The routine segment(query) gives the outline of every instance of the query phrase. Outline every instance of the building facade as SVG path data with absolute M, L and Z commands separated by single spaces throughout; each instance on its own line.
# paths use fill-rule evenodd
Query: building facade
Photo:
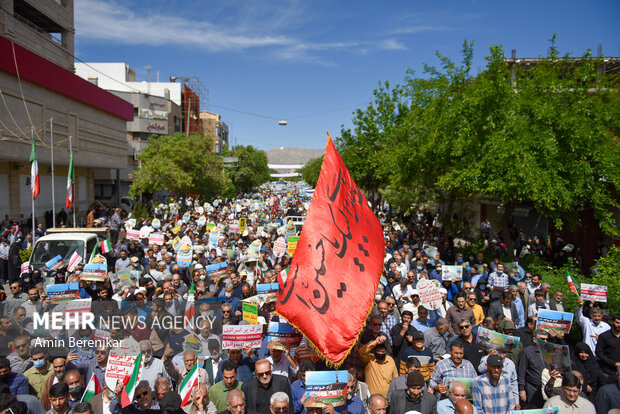
M 229 142 L 229 129 L 227 124 L 222 121 L 221 115 L 209 112 L 203 111 L 200 114 L 201 129 L 203 134 L 212 137 L 213 141 L 213 153 L 222 154 L 224 148 L 228 148 Z
M 0 0 L 0 91 L 1 95 L 0 126 L 0 214 L 13 218 L 30 217 L 31 203 L 29 159 L 33 134 L 36 140 L 41 186 L 41 191 L 35 202 L 36 217 L 41 219 L 49 209 L 59 212 L 64 205 L 69 158 L 69 137 L 71 137 L 75 169 L 75 209 L 78 220 L 85 216 L 87 207 L 95 200 L 94 181 L 95 170 L 100 169 L 115 177 L 120 169 L 127 168 L 127 151 L 126 122 L 133 119 L 133 110 L 130 104 L 73 74 L 73 2 L 69 0 L 55 1 L 33 0 Z M 52 170 L 55 175 L 52 187 Z

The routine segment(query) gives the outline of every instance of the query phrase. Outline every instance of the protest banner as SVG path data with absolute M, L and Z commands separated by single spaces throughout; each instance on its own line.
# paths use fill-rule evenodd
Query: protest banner
M 247 321 L 251 324 L 257 324 L 258 322 L 258 306 L 255 304 L 247 302 L 242 302 L 242 308 L 243 320 Z
M 283 237 L 279 237 L 274 243 L 273 248 L 273 252 L 276 256 L 276 257 L 280 258 L 286 253 L 287 249 L 287 244 Z
M 161 227 L 161 223 L 159 219 L 155 218 L 154 217 L 151 224 L 154 229 L 159 229 Z
M 263 330 L 263 326 L 258 324 L 253 325 L 224 325 L 222 328 L 222 349 L 239 349 L 248 346 L 252 348 L 257 348 L 261 346 Z
M 472 389 L 473 379 L 475 378 L 462 378 L 448 377 L 444 377 L 443 382 L 443 384 L 447 385 L 449 387 L 452 382 L 460 382 L 464 385 L 465 389 L 465 395 L 466 399 L 471 400 L 472 400 Z
M 187 212 L 183 215 L 182 220 L 186 225 L 188 223 L 191 217 L 190 213 L 188 212 Z
M 206 217 L 202 215 L 197 219 L 196 224 L 199 226 L 205 226 L 206 222 Z
M 566 334 L 570 331 L 574 316 L 572 313 L 562 312 L 544 309 L 539 309 L 536 328 L 544 330 L 548 332 L 553 331 L 557 333 Z
M 148 239 L 150 234 L 152 231 L 152 229 L 148 226 L 142 226 L 139 231 L 139 235 L 140 239 Z
M 125 221 L 125 226 L 127 230 L 132 229 L 136 226 L 136 219 L 134 218 L 130 218 Z
M 426 256 L 430 259 L 434 259 L 437 254 L 438 250 L 437 248 L 438 247 L 425 245 L 423 248 L 423 251 L 426 252 Z
M 297 247 L 297 246 L 300 236 L 290 236 L 289 238 L 288 236 L 287 248 L 289 256 L 291 256 L 292 257 Z
M 176 224 L 172 230 L 173 234 L 177 235 L 180 231 L 182 226 L 179 224 L 177 224 L 177 226 Z
M 127 230 L 126 234 L 126 238 L 129 240 L 140 240 L 140 231 L 131 229 L 133 230 Z
M 277 292 L 279 289 L 279 284 L 277 283 L 271 283 L 269 284 L 257 284 L 256 287 L 257 293 L 270 293 Z
M 152 233 L 149 237 L 149 245 L 151 245 L 155 244 L 160 246 L 164 244 L 165 238 L 164 240 L 164 235 L 161 233 Z
M 177 256 L 177 264 L 182 268 L 187 268 L 191 264 L 193 252 L 192 245 L 184 242 L 181 242 Z
M 65 301 L 59 302 L 53 310 L 54 313 L 58 313 L 60 316 L 60 326 L 64 326 L 64 319 L 66 315 L 71 315 L 72 318 L 80 318 L 73 315 L 79 315 L 91 312 L 92 298 L 86 299 L 73 299 Z M 50 325 L 50 334 L 54 335 L 61 331 L 54 329 Z M 76 329 L 68 329 L 67 332 L 70 337 L 78 330 Z
M 110 332 L 105 330 L 99 329 L 95 329 L 91 337 L 92 340 L 99 341 L 105 341 L 112 337 L 111 336 Z
M 442 281 L 458 281 L 462 280 L 463 267 L 458 265 L 444 265 L 442 268 Z
M 482 348 L 487 350 L 494 349 L 501 353 L 509 354 L 516 348 L 520 340 L 520 337 L 502 334 L 483 327 L 479 327 L 476 339 L 476 343 L 480 345 Z
M 559 406 L 552 406 L 554 407 L 542 408 L 538 409 L 516 410 L 510 411 L 510 414 L 558 414 L 559 410 Z
M 420 279 L 417 284 L 416 289 L 418 291 L 420 298 L 420 303 L 426 308 L 430 310 L 434 310 L 438 309 L 441 304 L 442 300 L 441 294 L 437 285 L 431 281 L 427 279 Z
M 600 302 L 607 302 L 607 286 L 581 283 L 581 296 L 583 300 L 586 300 Z
M 209 230 L 209 232 L 214 228 L 216 227 L 215 223 L 211 222 L 209 223 L 207 223 L 206 228 L 208 232 Z
M 138 281 L 140 273 L 139 271 L 124 270 L 110 275 L 110 282 L 112 286 L 114 293 L 118 293 L 122 292 L 126 288 L 136 288 L 138 285 Z
M 207 277 L 214 281 L 216 281 L 227 275 L 227 262 L 221 262 L 220 263 L 216 263 L 206 266 L 205 270 L 207 274 Z
M 28 273 L 30 270 L 29 265 L 29 261 L 27 261 L 23 263 L 22 264 L 20 267 L 20 276 L 25 273 Z
M 247 218 L 240 218 L 239 220 L 238 229 L 240 233 L 244 233 L 246 231 L 247 227 Z
M 552 371 L 556 369 L 564 373 L 570 372 L 571 368 L 570 362 L 569 347 L 568 345 L 561 345 L 548 342 L 538 338 L 537 344 L 540 354 L 541 359 L 545 367 L 550 371 Z
M 48 299 L 51 303 L 56 303 L 64 301 L 68 301 L 80 298 L 79 291 L 79 283 L 75 283 L 55 284 L 49 279 L 51 278 L 46 278 L 46 282 L 45 287 L 46 295 Z
M 198 355 L 204 355 L 206 350 L 203 350 L 203 345 L 201 340 L 194 334 L 189 334 L 184 338 L 183 345 L 183 351 L 189 350 L 193 351 Z
M 64 265 L 64 262 L 61 255 L 58 255 L 53 258 L 45 263 L 45 265 L 48 269 L 52 270 L 56 270 L 60 268 Z
M 268 342 L 271 342 L 275 345 L 281 344 L 286 346 L 289 348 L 294 348 L 298 347 L 301 342 L 303 335 L 296 330 L 291 324 L 280 322 L 270 322 L 268 332 Z
M 346 400 L 348 380 L 348 371 L 344 370 L 336 371 L 309 371 L 306 373 L 305 386 L 305 398 L 313 398 L 314 400 L 323 404 L 330 403 L 335 407 L 344 405 Z
M 80 275 L 80 280 L 86 280 L 98 282 L 102 282 L 105 280 L 105 276 L 107 272 L 107 264 L 101 263 L 89 263 L 84 266 L 82 273 Z
M 239 232 L 239 226 L 238 221 L 236 221 L 234 222 L 229 224 L 228 229 L 228 233 L 231 234 L 235 234 Z
M 118 380 L 122 381 L 132 374 L 137 357 L 139 355 L 140 351 L 138 343 L 132 339 L 131 341 L 125 340 L 122 341 L 120 347 L 109 350 L 109 354 L 105 374 L 105 385 L 110 389 L 115 389 Z M 141 373 L 143 367 L 141 365 L 139 373 Z

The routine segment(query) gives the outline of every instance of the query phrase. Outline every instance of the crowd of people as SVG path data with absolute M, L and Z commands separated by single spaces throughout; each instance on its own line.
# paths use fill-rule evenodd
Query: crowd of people
M 420 214 L 406 225 L 388 222 L 381 214 L 386 246 L 385 267 L 367 322 L 356 344 L 338 369 L 348 371 L 345 402 L 335 406 L 306 395 L 306 373 L 332 370 L 305 340 L 292 349 L 267 341 L 268 322 L 283 321 L 275 312 L 276 301 L 258 295 L 257 285 L 282 283 L 282 273 L 292 258 L 274 249 L 277 239 L 300 233 L 288 218 L 304 216 L 310 202 L 293 186 L 287 194 L 265 190 L 242 199 L 201 204 L 194 200 L 170 201 L 152 206 L 152 218 L 125 219 L 117 209 L 102 219 L 93 210 L 87 226 L 108 226 L 111 250 L 92 255 L 108 268 L 101 282 L 81 278 L 85 267 L 22 270 L 7 258 L 24 247 L 28 236 L 10 223 L 0 251 L 3 261 L 2 276 L 11 290 L 3 295 L 0 322 L 0 413 L 101 414 L 155 413 L 228 414 L 411 413 L 508 413 L 519 410 L 559 407 L 558 413 L 607 414 L 620 407 L 620 315 L 610 315 L 596 303 L 580 301 L 577 309 L 568 309 L 563 300 L 564 290 L 552 290 L 539 274 L 532 274 L 514 261 L 508 270 L 500 259 L 506 244 L 483 222 L 482 237 L 490 241 L 488 251 L 465 257 L 442 228 L 440 216 Z M 48 284 L 79 283 L 76 298 L 89 299 L 97 328 L 83 327 L 74 330 L 37 327 L 34 319 L 67 305 L 47 294 Z M 117 343 L 136 342 L 144 361 L 130 405 L 122 404 L 126 381 L 109 381 L 109 358 Z M 222 333 L 224 325 L 244 325 L 243 302 L 259 303 L 258 322 L 264 324 L 262 346 L 222 350 Z M 572 312 L 583 333 L 581 342 L 570 343 L 553 331 L 537 329 L 537 314 L 542 309 Z M 572 372 L 546 369 L 537 345 L 540 340 L 570 346 Z M 517 233 L 515 251 L 575 259 L 577 250 L 549 244 L 538 236 L 530 241 Z M 519 338 L 519 345 L 509 354 L 486 348 L 475 340 L 481 327 Z M 442 305 L 429 309 L 421 304 L 417 284 L 422 279 L 434 280 L 441 287 Z M 144 228 L 164 236 L 163 244 L 149 243 L 149 237 L 129 241 L 126 230 Z M 181 399 L 181 385 L 197 364 L 199 381 L 186 402 Z M 190 266 L 179 264 L 178 242 L 187 237 L 193 249 Z M 442 280 L 442 266 L 462 265 L 462 280 Z M 134 285 L 116 285 L 114 275 L 122 272 L 137 276 Z M 103 390 L 86 399 L 88 385 L 95 379 Z M 188 325 L 185 317 L 192 305 L 196 325 Z M 182 321 L 165 327 L 157 321 L 177 318 Z M 124 321 L 121 325 L 105 324 L 114 318 Z M 221 263 L 225 272 L 209 271 Z

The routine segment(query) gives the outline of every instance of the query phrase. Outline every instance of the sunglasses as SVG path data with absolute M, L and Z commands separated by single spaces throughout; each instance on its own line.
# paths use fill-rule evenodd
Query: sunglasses
M 463 325 L 458 327 L 460 328 L 458 329 L 462 329 L 461 330 L 469 328 L 471 325 Z
M 287 407 L 281 407 L 277 408 L 274 408 L 273 411 L 278 413 L 287 412 L 289 411 L 289 408 Z
M 148 389 L 147 391 L 145 391 L 139 394 L 136 393 L 136 398 L 141 398 L 147 396 L 149 393 Z
M 262 377 L 266 377 L 272 374 L 272 371 L 266 371 L 264 372 L 256 372 L 256 375 Z

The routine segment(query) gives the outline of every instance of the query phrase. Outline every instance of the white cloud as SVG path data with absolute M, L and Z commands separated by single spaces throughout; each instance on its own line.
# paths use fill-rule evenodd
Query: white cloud
M 406 46 L 399 42 L 394 39 L 386 39 L 379 44 L 379 48 L 385 50 L 407 50 Z

